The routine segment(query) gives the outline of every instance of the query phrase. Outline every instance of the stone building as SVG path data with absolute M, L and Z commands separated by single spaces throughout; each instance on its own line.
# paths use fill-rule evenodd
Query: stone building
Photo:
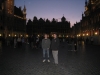
M 25 5 L 23 9 L 20 7 L 18 7 L 14 6 L 14 0 L 0 0 L 0 35 L 4 37 L 10 36 L 14 37 L 15 36 L 24 36 L 26 33 L 26 8 Z

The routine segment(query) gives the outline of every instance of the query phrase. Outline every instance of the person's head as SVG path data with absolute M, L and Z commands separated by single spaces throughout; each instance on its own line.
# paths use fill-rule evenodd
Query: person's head
M 47 39 L 48 37 L 48 35 L 46 34 L 44 34 L 44 38 Z
M 57 38 L 57 33 L 54 33 L 53 36 L 55 38 Z

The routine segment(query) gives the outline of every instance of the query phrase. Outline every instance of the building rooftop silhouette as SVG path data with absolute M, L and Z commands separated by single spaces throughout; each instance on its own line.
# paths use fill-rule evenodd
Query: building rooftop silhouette
M 15 6 L 14 7 L 14 15 L 19 15 L 17 16 L 23 17 L 23 13 L 21 9 L 22 8 L 19 8 Z

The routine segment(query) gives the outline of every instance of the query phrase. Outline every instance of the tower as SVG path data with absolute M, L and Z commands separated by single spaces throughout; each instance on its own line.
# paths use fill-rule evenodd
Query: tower
M 26 19 L 26 6 L 24 4 L 23 12 L 23 16 L 24 14 L 23 18 Z
M 63 16 L 61 19 L 62 22 L 65 22 L 66 20 L 65 16 L 64 18 L 64 13 Z
M 85 0 L 85 8 L 87 5 L 87 0 Z
M 87 11 L 87 0 L 85 2 L 85 11 Z
M 5 14 L 12 14 L 13 16 L 14 12 L 14 0 L 5 0 L 4 4 Z

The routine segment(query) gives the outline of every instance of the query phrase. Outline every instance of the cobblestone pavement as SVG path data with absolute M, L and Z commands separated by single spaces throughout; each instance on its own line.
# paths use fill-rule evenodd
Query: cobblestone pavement
M 3 48 L 3 52 L 1 56 L 0 57 L 0 75 L 100 75 L 100 46 L 90 45 L 85 46 L 83 45 L 79 45 L 78 47 L 78 51 L 76 52 L 72 51 L 68 51 L 68 46 L 66 42 L 65 44 L 61 44 L 60 46 L 59 55 L 59 63 L 60 64 L 56 65 L 53 63 L 53 59 L 51 51 L 50 52 L 50 58 L 51 62 L 49 63 L 47 62 L 43 63 L 42 60 L 43 60 L 42 55 L 42 49 L 32 49 L 28 46 L 30 45 L 25 45 L 25 46 L 21 48 L 17 48 L 15 49 L 11 47 L 7 47 Z

